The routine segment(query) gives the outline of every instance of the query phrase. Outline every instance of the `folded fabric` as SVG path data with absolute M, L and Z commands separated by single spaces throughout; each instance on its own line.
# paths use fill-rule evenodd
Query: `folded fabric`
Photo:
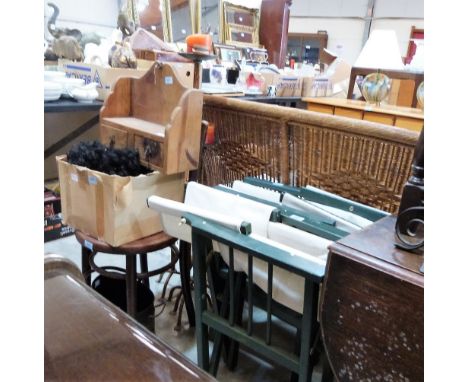
M 193 182 L 189 182 L 186 190 L 185 203 L 188 205 L 206 209 L 206 210 L 215 212 L 237 218 L 251 223 L 253 231 L 267 238 L 267 227 L 272 211 L 276 208 L 235 195 Z
M 280 193 L 260 187 L 256 186 L 236 180 L 233 183 L 232 189 L 254 197 L 277 203 L 280 203 L 281 195 Z
M 310 203 L 316 205 L 320 205 L 324 209 L 335 215 L 339 216 L 348 221 L 363 228 L 373 223 L 373 222 L 369 220 L 351 212 L 332 207 L 326 205 L 308 201 Z M 320 189 L 309 185 L 308 184 L 305 188 L 312 191 L 320 193 L 324 195 L 331 196 L 336 199 L 344 201 L 349 201 L 345 198 L 337 195 Z
M 274 241 L 292 248 L 299 251 L 298 256 L 306 255 L 306 260 L 310 257 L 320 258 L 326 260 L 328 253 L 328 247 L 332 242 L 332 241 L 287 225 L 273 222 L 269 222 L 268 227 L 268 238 Z
M 147 202 L 149 207 L 159 212 L 161 217 L 163 227 L 166 233 L 170 235 L 186 241 L 191 242 L 191 230 L 186 226 L 181 224 L 181 219 L 184 214 L 189 213 L 202 217 L 239 232 L 242 224 L 243 220 L 237 217 L 220 213 L 215 211 L 211 211 L 206 209 L 171 200 L 154 195 L 148 198 Z
M 272 298 L 276 301 L 299 313 L 303 313 L 304 278 L 277 266 L 273 266 L 273 275 Z M 316 264 L 326 266 L 326 247 L 322 249 L 320 256 L 313 256 L 309 254 L 295 249 L 287 245 L 282 244 L 277 241 L 253 233 L 249 236 L 259 241 L 271 245 L 288 252 L 288 256 L 297 256 Z M 252 262 L 253 280 L 254 284 L 267 293 L 268 289 L 268 267 L 266 262 L 254 257 Z M 233 254 L 234 266 L 234 270 L 248 273 L 248 257 L 244 252 L 234 249 Z M 217 242 L 213 242 L 213 249 L 221 254 L 224 261 L 229 264 L 229 246 Z M 283 226 L 295 231 L 295 228 Z M 306 233 L 306 235 L 315 236 L 310 234 Z M 271 223 L 274 224 L 282 225 L 278 223 Z
M 191 227 L 180 223 L 181 216 L 186 212 L 190 212 L 200 216 L 234 228 L 243 221 L 251 222 L 252 232 L 250 237 L 283 250 L 290 256 L 297 256 L 319 265 L 325 266 L 330 241 L 286 225 L 269 221 L 272 212 L 275 208 L 270 206 L 193 182 L 187 184 L 185 204 L 169 201 L 165 201 L 158 197 L 149 197 L 148 202 L 149 206 L 160 212 L 165 232 L 175 237 L 191 242 Z M 302 314 L 303 306 L 304 278 L 276 266 L 273 269 L 273 299 Z M 266 293 L 268 284 L 266 262 L 253 258 L 253 282 Z M 243 251 L 234 250 L 234 270 L 248 273 L 248 263 L 247 256 Z M 213 241 L 213 249 L 220 253 L 225 262 L 229 264 L 229 246 Z
M 306 213 L 314 213 L 327 218 L 332 219 L 336 221 L 336 227 L 349 232 L 359 231 L 361 227 L 355 224 L 348 221 L 340 216 L 329 211 L 323 208 L 323 205 L 316 203 L 311 203 L 287 193 L 283 195 L 282 205 L 297 209 Z

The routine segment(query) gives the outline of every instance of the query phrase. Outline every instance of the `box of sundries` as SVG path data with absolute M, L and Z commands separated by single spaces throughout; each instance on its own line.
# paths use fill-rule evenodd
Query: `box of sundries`
M 44 242 L 46 242 L 62 238 L 70 235 L 74 233 L 74 229 L 71 227 L 64 224 L 63 225 L 61 211 L 60 196 L 50 190 L 44 189 Z
M 280 97 L 300 97 L 302 94 L 302 81 L 303 81 L 302 77 L 297 76 L 285 75 L 281 75 L 278 80 L 276 86 L 276 95 Z
M 48 242 L 54 240 L 66 237 L 74 233 L 74 229 L 71 227 L 63 223 L 62 218 L 62 214 L 58 212 L 58 214 L 44 218 L 44 242 Z
M 136 69 L 119 68 L 105 67 L 100 65 L 80 62 L 75 62 L 61 59 L 58 62 L 59 69 L 65 71 L 67 77 L 84 79 L 86 84 L 93 82 L 98 84 L 96 88 L 99 94 L 97 99 L 103 101 L 111 91 L 114 84 L 119 77 L 132 77 L 139 78 L 144 75 L 153 62 L 145 60 L 138 60 Z
M 152 195 L 157 195 L 177 201 L 183 201 L 184 183 L 185 179 L 184 173 L 172 175 L 164 175 L 157 171 L 135 176 L 127 176 L 111 175 L 68 163 L 66 155 L 56 157 L 58 167 L 61 196 L 61 206 L 64 223 L 106 242 L 114 247 L 160 232 L 162 228 L 158 214 L 148 208 L 146 199 Z
M 108 95 L 112 90 L 113 86 L 119 77 L 128 77 L 139 78 L 144 75 L 155 61 L 137 59 L 137 69 L 118 68 L 106 67 L 99 65 L 79 62 L 75 62 L 67 60 L 59 60 L 58 65 L 59 69 L 65 71 L 67 77 L 84 79 L 86 84 L 93 82 L 98 84 L 96 88 L 98 92 L 98 100 L 104 101 Z M 180 77 L 185 81 L 184 86 L 189 87 L 193 87 L 193 64 L 189 63 L 171 63 L 180 73 L 184 73 Z

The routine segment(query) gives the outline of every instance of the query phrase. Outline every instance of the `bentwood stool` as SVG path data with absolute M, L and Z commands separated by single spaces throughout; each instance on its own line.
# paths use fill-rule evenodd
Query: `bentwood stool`
M 179 251 L 175 245 L 176 239 L 162 232 L 122 245 L 118 247 L 113 247 L 107 243 L 97 239 L 81 231 L 76 230 L 75 235 L 82 247 L 82 272 L 87 284 L 91 285 L 91 273 L 94 271 L 103 276 L 116 279 L 126 279 L 127 314 L 135 318 L 137 311 L 137 281 L 142 280 L 145 285 L 149 287 L 149 277 L 161 274 L 174 267 L 179 258 Z M 165 248 L 170 246 L 171 252 L 171 261 L 162 267 L 148 272 L 147 253 L 157 251 Z M 94 258 L 98 252 L 103 253 L 119 255 L 125 255 L 126 259 L 126 269 L 110 266 L 99 267 L 94 263 Z M 136 264 L 136 258 L 138 254 L 140 258 L 141 273 L 137 273 Z M 181 285 L 191 282 L 185 279 L 186 272 L 181 272 Z M 124 270 L 124 274 L 120 273 Z

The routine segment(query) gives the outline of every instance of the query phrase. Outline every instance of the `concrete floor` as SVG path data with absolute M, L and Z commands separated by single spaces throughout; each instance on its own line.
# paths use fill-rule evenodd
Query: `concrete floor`
M 159 283 L 159 276 L 151 277 L 150 282 L 150 287 L 155 296 L 155 315 L 159 315 L 155 319 L 155 333 L 167 343 L 182 353 L 195 363 L 197 362 L 196 343 L 194 328 L 189 328 L 185 308 L 182 317 L 182 327 L 175 331 L 176 315 L 173 311 L 175 298 L 167 302 L 168 293 L 164 305 L 158 306 L 161 302 L 161 293 L 167 276 L 167 272 Z M 220 381 L 290 381 L 290 372 L 282 367 L 263 360 L 248 350 L 241 347 L 239 357 L 238 365 L 235 371 L 229 371 L 221 360 L 216 378 Z M 44 253 L 55 253 L 67 257 L 81 269 L 81 247 L 73 235 L 65 238 L 45 243 L 44 248 Z M 290 346 L 294 341 L 294 332 L 289 328 L 277 323 L 273 330 L 273 339 L 286 346 Z M 170 261 L 170 251 L 166 249 L 161 251 L 148 254 L 148 262 L 150 271 Z M 125 268 L 124 256 L 120 256 L 104 254 L 97 254 L 96 259 L 97 265 L 111 265 Z M 257 312 L 254 317 L 256 331 L 264 329 L 265 315 Z M 174 275 L 169 282 L 169 286 L 181 285 L 179 275 Z M 320 366 L 314 369 L 312 381 L 320 381 Z

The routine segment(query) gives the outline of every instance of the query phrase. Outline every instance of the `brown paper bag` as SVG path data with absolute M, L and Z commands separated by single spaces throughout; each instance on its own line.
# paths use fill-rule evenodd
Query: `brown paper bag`
M 162 228 L 158 213 L 148 208 L 146 200 L 150 195 L 157 195 L 177 201 L 183 201 L 184 183 L 184 174 L 164 175 L 156 171 L 149 174 L 135 177 L 122 177 L 115 175 L 109 175 L 83 167 L 70 164 L 66 161 L 66 156 L 60 156 L 56 158 L 58 166 L 63 219 L 64 223 L 106 242 L 112 246 L 117 246 L 160 232 Z

